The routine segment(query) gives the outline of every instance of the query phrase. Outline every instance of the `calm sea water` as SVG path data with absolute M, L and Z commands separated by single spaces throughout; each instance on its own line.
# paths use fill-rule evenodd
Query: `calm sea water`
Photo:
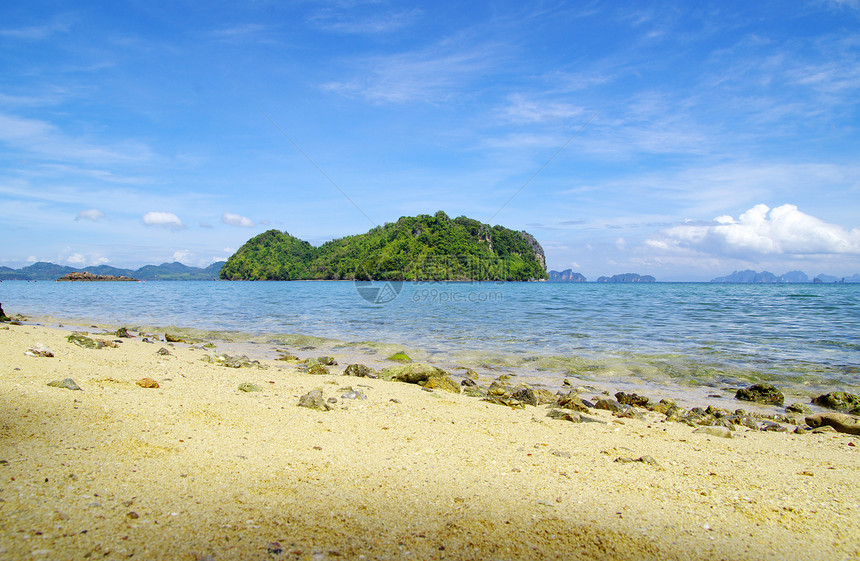
M 797 387 L 856 390 L 860 385 L 860 285 L 724 285 L 689 283 L 621 284 L 507 283 L 405 283 L 400 286 L 372 285 L 359 291 L 352 282 L 177 282 L 106 283 L 8 282 L 0 283 L 0 301 L 7 313 L 90 321 L 118 325 L 180 326 L 204 330 L 249 332 L 264 341 L 281 334 L 299 334 L 355 342 L 397 343 L 420 357 L 440 362 L 498 366 L 536 373 L 576 373 L 586 379 L 630 378 L 690 385 L 734 384 L 752 380 L 769 380 Z

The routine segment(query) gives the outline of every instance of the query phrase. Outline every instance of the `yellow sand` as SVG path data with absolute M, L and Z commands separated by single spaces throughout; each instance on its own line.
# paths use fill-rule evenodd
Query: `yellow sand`
M 267 362 L 269 369 L 230 369 L 200 361 L 209 352 L 177 344 L 166 357 L 155 354 L 163 344 L 127 339 L 118 348 L 84 349 L 65 341 L 69 331 L 28 325 L 0 328 L 0 559 L 679 559 L 860 559 L 860 438 L 833 433 L 798 435 L 744 431 L 729 440 L 695 433 L 688 426 L 660 421 L 662 416 L 649 413 L 645 422 L 593 412 L 608 424 L 578 424 L 546 418 L 548 407 L 507 408 L 460 395 L 425 391 L 416 385 L 340 376 L 309 376 L 279 362 Z M 320 412 L 296 406 L 300 396 L 316 387 L 338 400 L 333 411 Z M 42 343 L 54 349 L 55 358 L 24 356 L 27 348 Z M 49 381 L 72 377 L 85 391 L 47 387 Z M 368 400 L 342 400 L 346 385 L 364 391 Z M 616 458 L 651 456 L 660 464 L 614 462 Z M 145 376 L 159 381 L 160 389 L 143 389 L 134 383 Z M 244 381 L 262 386 L 262 393 L 243 393 L 236 389 Z

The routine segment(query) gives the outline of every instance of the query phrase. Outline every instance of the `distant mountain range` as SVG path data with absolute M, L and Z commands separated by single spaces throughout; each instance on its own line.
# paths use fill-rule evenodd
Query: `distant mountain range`
M 655 276 L 647 275 L 640 275 L 636 273 L 628 273 L 614 275 L 610 277 L 604 276 L 599 277 L 596 282 L 603 283 L 651 283 L 656 282 Z M 548 271 L 548 282 L 587 282 L 587 278 L 580 273 L 574 272 L 570 269 L 562 271 Z
M 214 263 L 205 268 L 190 267 L 178 262 L 166 263 L 159 265 L 148 265 L 135 270 L 118 268 L 106 265 L 102 265 L 80 269 L 44 262 L 40 262 L 18 269 L 0 266 L 0 280 L 8 280 L 51 281 L 72 273 L 81 273 L 86 272 L 96 275 L 124 276 L 146 281 L 157 280 L 209 280 L 218 279 L 224 261 Z
M 759 272 L 751 270 L 746 270 L 742 271 L 735 271 L 729 275 L 712 279 L 711 283 L 733 283 L 756 284 L 777 284 L 800 283 L 835 283 L 839 282 L 850 283 L 860 283 L 860 274 L 856 274 L 850 277 L 840 278 L 822 274 L 812 279 L 805 273 L 801 271 L 791 271 L 779 276 L 767 271 Z

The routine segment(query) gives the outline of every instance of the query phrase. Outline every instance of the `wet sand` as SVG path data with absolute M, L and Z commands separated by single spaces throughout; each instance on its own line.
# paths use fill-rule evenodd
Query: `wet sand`
M 606 423 L 573 423 L 547 418 L 548 406 L 514 409 L 410 384 L 341 376 L 345 362 L 321 376 L 299 373 L 294 365 L 263 358 L 264 368 L 231 369 L 200 360 L 219 351 L 124 338 L 117 348 L 83 349 L 66 341 L 69 331 L 31 324 L 0 330 L 0 559 L 691 559 L 857 559 L 860 555 L 860 438 L 831 432 L 816 434 L 769 433 L 739 429 L 731 440 L 695 433 L 692 428 L 644 411 L 645 420 L 619 419 L 602 410 L 590 414 Z M 337 401 L 330 412 L 297 407 L 299 397 L 317 387 Z M 53 349 L 54 358 L 25 356 L 26 349 L 40 343 Z M 48 387 L 47 382 L 72 377 L 84 391 Z M 342 399 L 348 385 L 366 394 L 367 400 Z M 135 383 L 146 376 L 157 380 L 159 389 L 143 389 Z M 236 388 L 245 381 L 261 386 L 262 392 L 244 393 Z M 618 462 L 648 456 L 656 462 Z M 170 349 L 169 357 L 155 353 L 161 346 Z

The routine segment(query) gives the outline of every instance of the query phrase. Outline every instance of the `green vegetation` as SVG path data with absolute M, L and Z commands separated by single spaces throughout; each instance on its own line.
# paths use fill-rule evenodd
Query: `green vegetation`
M 435 214 L 401 218 L 396 222 L 376 227 L 364 234 L 329 241 L 317 248 L 284 232 L 270 230 L 247 241 L 222 267 L 219 277 L 228 280 L 500 280 L 520 281 L 542 279 L 547 276 L 542 248 L 531 235 L 498 226 L 490 226 L 466 217 L 451 219 L 442 211 Z

